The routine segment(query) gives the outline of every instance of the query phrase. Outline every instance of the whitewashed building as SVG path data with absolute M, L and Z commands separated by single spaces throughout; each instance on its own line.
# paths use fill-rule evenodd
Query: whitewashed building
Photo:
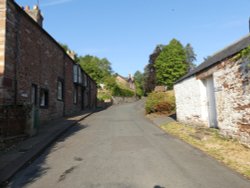
M 240 40 L 225 48 L 211 57 L 201 64 L 194 70 L 176 82 L 174 88 L 176 97 L 177 115 L 178 121 L 191 124 L 197 124 L 220 129 L 221 133 L 228 136 L 239 139 L 243 143 L 250 145 L 250 57 L 249 59 L 250 34 Z

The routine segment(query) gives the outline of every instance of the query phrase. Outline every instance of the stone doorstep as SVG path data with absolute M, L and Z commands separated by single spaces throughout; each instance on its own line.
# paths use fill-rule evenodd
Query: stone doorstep
M 22 143 L 14 150 L 0 156 L 0 187 L 6 183 L 7 183 L 9 179 L 15 175 L 19 170 L 37 157 L 48 147 L 55 141 L 64 133 L 74 125 L 78 122 L 84 119 L 92 114 L 94 112 L 88 112 L 83 115 L 76 116 L 58 120 L 50 123 L 44 126 L 37 136 L 32 137 L 28 139 Z M 53 123 L 57 125 L 49 126 L 49 125 L 53 124 Z

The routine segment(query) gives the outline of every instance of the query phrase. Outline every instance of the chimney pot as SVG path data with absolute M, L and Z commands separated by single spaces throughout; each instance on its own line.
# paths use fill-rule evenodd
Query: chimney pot
M 24 9 L 26 13 L 28 13 L 31 18 L 32 16 L 33 20 L 35 20 L 42 28 L 43 22 L 43 17 L 39 8 L 36 4 L 31 11 L 29 6 L 25 6 L 25 9 Z

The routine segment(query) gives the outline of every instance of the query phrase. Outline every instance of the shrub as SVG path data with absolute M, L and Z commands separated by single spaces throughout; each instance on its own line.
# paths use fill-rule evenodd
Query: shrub
M 175 112 L 175 101 L 174 92 L 172 91 L 168 91 L 166 92 L 154 92 L 149 94 L 146 101 L 145 107 L 146 113 L 162 112 L 163 113 L 171 114 Z
M 112 96 L 108 93 L 102 92 L 98 92 L 98 96 L 97 97 L 99 101 L 103 101 L 107 100 L 112 99 Z
M 134 92 L 130 90 L 123 88 L 122 88 L 117 85 L 114 87 L 113 86 L 112 93 L 113 96 L 126 97 L 132 97 L 134 96 Z

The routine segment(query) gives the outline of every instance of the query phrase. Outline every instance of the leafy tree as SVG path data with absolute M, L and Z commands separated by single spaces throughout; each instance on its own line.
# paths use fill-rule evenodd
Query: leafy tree
M 106 78 L 111 76 L 112 72 L 111 64 L 106 58 L 100 59 L 97 57 L 89 55 L 87 55 L 83 57 L 78 57 L 78 60 L 80 65 L 91 77 L 93 79 L 99 84 L 102 83 L 104 83 Z
M 144 88 L 146 93 L 153 91 L 156 85 L 156 73 L 154 65 L 157 58 L 161 52 L 164 47 L 164 45 L 157 45 L 153 52 L 149 57 L 149 64 L 145 67 L 144 72 Z
M 116 81 L 115 76 L 108 76 L 110 77 L 106 77 L 104 81 L 105 85 L 106 83 L 106 88 L 110 90 L 111 90 L 117 85 Z
M 66 53 L 69 49 L 70 51 L 70 49 L 67 44 L 61 43 L 59 43 L 61 46 L 65 51 Z
M 144 86 L 143 88 L 144 82 L 144 76 L 140 71 L 136 71 L 134 75 L 134 80 L 136 88 L 136 94 L 139 96 L 143 96 L 144 94 Z
M 182 45 L 178 40 L 174 39 L 172 39 L 168 45 L 164 47 L 162 51 L 156 60 L 154 66 L 156 70 L 156 76 L 157 84 L 162 85 L 167 85 L 169 89 L 173 88 L 173 86 L 174 82 L 187 73 L 188 69 L 188 65 L 186 61 L 186 55 L 185 50 Z
M 196 66 L 194 63 L 195 60 L 196 62 L 196 54 L 194 52 L 193 48 L 189 42 L 185 47 L 186 59 L 187 62 L 189 66 L 189 71 L 192 71 Z

